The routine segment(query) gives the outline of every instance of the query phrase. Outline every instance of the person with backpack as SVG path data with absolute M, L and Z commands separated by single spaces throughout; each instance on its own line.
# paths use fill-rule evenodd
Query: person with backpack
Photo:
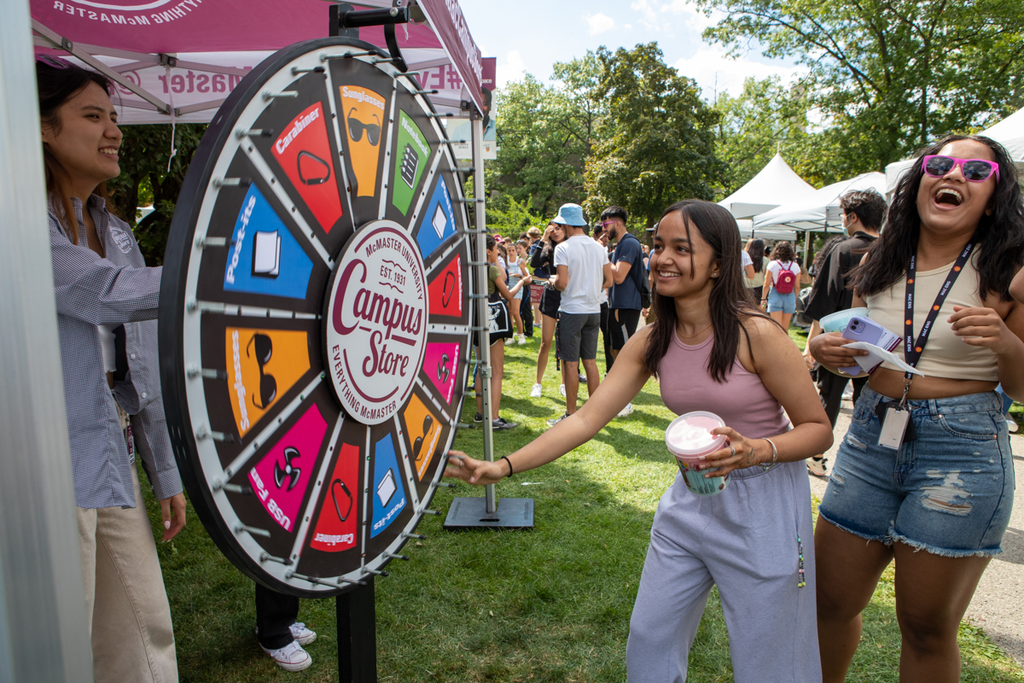
M 768 265 L 762 292 L 761 304 L 773 319 L 780 323 L 784 330 L 788 330 L 791 319 L 796 307 L 796 296 L 801 270 L 799 265 L 795 260 L 795 253 L 791 244 L 787 241 L 782 241 L 776 244 L 772 252 L 772 260 Z
M 619 352 L 636 331 L 642 309 L 650 306 L 649 293 L 645 304 L 642 294 L 644 283 L 648 283 L 646 270 L 643 266 L 643 254 L 640 241 L 628 232 L 626 225 L 629 216 L 624 208 L 617 206 L 610 206 L 601 213 L 600 224 L 616 245 L 611 258 L 613 284 L 609 291 L 609 323 L 611 358 L 608 362 L 610 368 Z M 634 411 L 630 402 L 624 407 L 620 416 L 627 416 Z

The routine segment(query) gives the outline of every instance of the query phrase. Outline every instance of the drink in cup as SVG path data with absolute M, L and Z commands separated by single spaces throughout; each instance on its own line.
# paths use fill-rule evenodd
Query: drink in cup
M 705 472 L 713 472 L 717 470 L 695 470 L 694 466 L 701 463 L 699 458 L 726 447 L 727 440 L 725 436 L 713 434 L 711 430 L 726 426 L 723 420 L 715 414 L 707 411 L 693 411 L 685 414 L 675 419 L 666 430 L 665 439 L 668 450 L 676 458 L 682 477 L 687 488 L 696 495 L 708 496 L 717 494 L 725 488 L 729 477 L 705 477 Z

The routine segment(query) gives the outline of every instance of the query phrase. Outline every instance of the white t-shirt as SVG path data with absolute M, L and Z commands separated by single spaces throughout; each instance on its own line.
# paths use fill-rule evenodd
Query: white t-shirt
M 750 256 L 744 249 L 741 253 L 741 268 L 745 268 L 747 266 L 752 266 L 753 264 L 752 258 Z
M 772 273 L 772 282 L 774 283 L 778 281 L 780 272 L 784 267 L 789 270 L 791 270 L 797 277 L 801 272 L 800 265 L 796 262 L 780 262 L 777 260 L 772 260 L 766 267 L 767 272 Z M 794 291 L 800 287 L 798 283 Z
M 609 262 L 606 249 L 586 235 L 575 235 L 557 246 L 554 253 L 555 267 L 565 265 L 568 271 L 568 284 L 562 293 L 559 311 L 571 314 L 583 314 L 600 313 L 602 287 L 604 280 L 603 266 Z

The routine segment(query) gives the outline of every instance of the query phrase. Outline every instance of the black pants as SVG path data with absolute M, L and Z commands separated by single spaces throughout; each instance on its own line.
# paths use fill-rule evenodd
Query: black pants
M 600 329 L 603 342 L 603 346 L 606 362 L 606 369 L 605 376 L 610 371 L 613 360 L 611 352 L 611 341 L 609 327 L 609 322 L 610 314 L 607 302 L 601 304 L 600 315 Z
M 522 287 L 523 296 L 520 307 L 520 314 L 523 324 L 523 330 L 526 337 L 533 337 L 534 332 L 533 321 L 533 311 L 530 294 L 530 287 Z
M 868 378 L 852 379 L 834 374 L 823 368 L 819 368 L 817 384 L 823 407 L 834 429 L 841 404 L 842 395 L 848 381 L 853 381 L 853 400 L 855 404 L 864 386 L 866 385 Z
M 257 583 L 255 587 L 255 597 L 257 632 L 258 641 L 262 647 L 270 650 L 283 648 L 294 640 L 289 627 L 296 622 L 299 610 L 299 598 L 283 594 L 264 587 Z

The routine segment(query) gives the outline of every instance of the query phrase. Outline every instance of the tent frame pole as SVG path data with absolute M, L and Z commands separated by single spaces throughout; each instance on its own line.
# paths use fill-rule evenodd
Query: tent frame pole
M 92 651 L 89 642 L 77 524 L 50 249 L 46 232 L 46 198 L 36 86 L 31 47 L 29 2 L 23 0 L 4 3 L 0 34 L 0 185 L 0 230 L 5 248 L 0 253 L 0 279 L 5 295 L 0 301 L 0 349 L 0 433 L 4 475 L 0 480 L 0 496 L 9 512 L 0 528 L 0 652 L 0 681 L 46 681 L 54 683 L 84 683 L 93 681 Z
M 474 117 L 471 122 L 473 169 L 473 197 L 476 256 L 478 260 L 474 266 L 477 286 L 476 291 L 477 320 L 480 327 L 478 331 L 478 376 L 475 383 L 482 400 L 484 460 L 493 463 L 493 424 L 491 418 L 494 397 L 491 392 L 491 379 L 494 373 L 489 359 L 490 339 L 488 320 L 489 307 L 487 294 L 488 284 L 486 254 L 486 208 L 484 194 L 483 133 L 482 118 Z M 496 514 L 497 504 L 494 484 L 485 486 L 485 515 L 491 518 Z

